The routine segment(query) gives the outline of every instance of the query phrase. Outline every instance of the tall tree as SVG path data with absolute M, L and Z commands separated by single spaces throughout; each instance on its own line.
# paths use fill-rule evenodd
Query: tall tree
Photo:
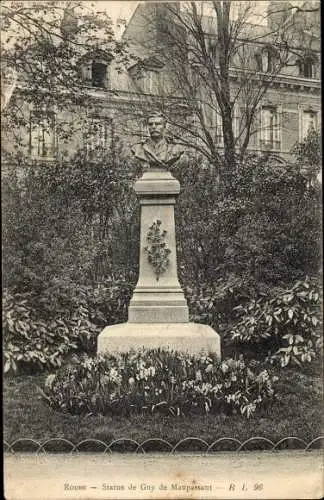
M 140 47 L 141 54 L 145 45 L 146 57 L 154 57 L 163 64 L 169 75 L 169 81 L 163 81 L 161 91 L 165 98 L 160 100 L 161 106 L 167 106 L 170 94 L 182 97 L 186 114 L 192 118 L 188 121 L 179 120 L 179 116 L 170 115 L 171 122 L 177 127 L 182 140 L 193 146 L 205 156 L 209 162 L 217 166 L 224 164 L 226 172 L 234 168 L 237 156 L 242 159 L 246 152 L 251 139 L 260 127 L 257 115 L 259 106 L 272 85 L 277 81 L 284 68 L 290 65 L 296 65 L 296 59 L 306 49 L 312 50 L 313 38 L 305 33 L 305 24 L 300 31 L 304 34 L 303 47 L 298 45 L 295 26 L 294 9 L 283 11 L 285 23 L 273 23 L 271 18 L 267 24 L 262 26 L 252 23 L 256 2 L 212 1 L 210 2 L 169 2 L 155 7 L 141 7 L 142 27 L 140 21 L 137 27 L 138 39 L 133 40 L 134 47 Z M 148 35 L 145 40 L 142 34 L 144 27 Z M 207 6 L 207 13 L 202 9 L 202 5 Z M 312 25 L 309 18 L 306 26 Z M 225 161 L 220 161 L 223 154 Z M 273 16 L 271 11 L 266 15 Z
M 84 104 L 88 96 L 80 70 L 80 58 L 93 54 L 98 48 L 108 61 L 114 60 L 120 65 L 127 56 L 124 43 L 115 40 L 112 19 L 106 10 L 100 9 L 101 5 L 97 2 L 90 7 L 83 1 L 45 1 L 4 1 L 1 5 L 0 19 L 2 34 L 1 54 L 2 106 L 4 122 L 4 130 L 13 130 L 28 123 L 30 109 L 42 113 L 49 110 L 61 111 L 66 110 L 67 106 Z

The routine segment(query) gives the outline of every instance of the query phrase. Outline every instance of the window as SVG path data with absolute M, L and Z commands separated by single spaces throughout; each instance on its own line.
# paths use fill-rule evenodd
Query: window
M 261 52 L 257 53 L 254 57 L 255 57 L 257 69 L 258 71 L 266 73 L 266 72 L 270 72 L 270 73 L 274 71 L 274 65 L 276 54 L 275 56 L 275 51 L 271 48 L 264 48 Z
M 308 133 L 312 130 L 317 130 L 318 124 L 318 119 L 317 112 L 311 110 L 307 110 L 302 112 L 301 136 L 300 139 L 303 140 L 307 137 Z
M 45 116 L 36 116 L 36 114 L 32 114 L 30 118 L 30 153 L 32 158 L 47 159 L 52 159 L 55 155 L 56 138 L 55 137 L 55 117 L 53 113 L 51 113 Z
M 211 107 L 209 113 L 210 111 L 210 119 L 211 129 L 214 136 L 215 136 L 215 140 L 218 145 L 222 146 L 223 144 L 223 134 L 222 121 L 222 117 L 218 106 L 217 104 L 212 107 Z M 207 107 L 206 110 L 207 112 Z
M 239 135 L 240 129 L 240 114 L 239 116 L 240 111 L 239 106 L 238 107 L 237 103 L 231 103 L 232 109 L 232 114 L 233 132 L 235 140 Z
M 138 119 L 139 127 L 139 132 L 141 140 L 147 139 L 148 135 L 148 133 L 146 119 L 144 118 L 139 117 Z
M 209 54 L 213 61 L 217 63 L 218 62 L 217 57 L 217 41 L 215 37 L 211 37 L 206 39 L 206 41 Z
M 146 71 L 143 78 L 143 89 L 145 93 L 153 94 L 154 82 L 154 73 L 151 71 Z
M 270 72 L 272 68 L 271 54 L 269 50 L 266 50 L 262 52 L 262 71 L 265 72 Z
M 155 94 L 163 92 L 163 86 L 160 84 L 163 80 L 162 73 L 158 71 L 143 69 L 137 74 L 136 78 L 142 92 L 149 94 Z
M 158 89 L 158 82 L 159 76 L 158 72 L 150 70 L 143 70 L 139 78 L 140 84 L 143 92 L 149 94 L 156 94 L 156 93 Z
M 215 109 L 212 110 L 211 121 L 211 127 L 214 131 L 216 136 L 216 143 L 221 146 L 224 144 L 223 135 L 223 131 L 222 116 L 219 108 L 217 105 L 217 110 Z M 231 103 L 232 111 L 232 127 L 233 131 L 234 139 L 238 137 L 239 131 L 239 112 L 238 107 L 235 103 Z
M 81 77 L 85 82 L 87 86 L 90 86 L 98 88 L 108 88 L 109 84 L 109 71 L 111 59 L 111 56 L 104 51 L 99 49 L 97 49 L 83 55 L 78 62 L 79 73 Z
M 100 118 L 93 118 L 89 123 L 87 132 L 85 133 L 84 140 L 85 145 L 87 153 L 94 152 L 100 150 L 107 149 L 110 145 L 111 134 L 110 133 L 110 122 L 104 119 Z
M 258 71 L 262 72 L 263 70 L 262 55 L 260 53 L 256 53 L 258 54 L 255 54 L 255 58 L 256 62 L 257 70 Z
M 270 107 L 263 107 L 261 111 L 261 149 L 273 149 L 280 150 L 280 131 L 279 114 L 277 108 L 268 106 Z
M 302 76 L 306 78 L 315 78 L 316 74 L 316 67 L 314 58 L 312 56 L 308 56 L 298 62 L 299 66 L 299 72 L 300 76 Z
M 92 86 L 95 87 L 105 88 L 106 86 L 107 70 L 107 64 L 101 63 L 102 62 L 93 61 L 92 64 L 92 71 L 91 75 L 92 81 Z

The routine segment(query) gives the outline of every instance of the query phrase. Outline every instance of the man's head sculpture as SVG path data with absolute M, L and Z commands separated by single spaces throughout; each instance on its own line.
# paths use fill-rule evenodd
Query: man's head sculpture
M 150 137 L 133 147 L 132 151 L 136 158 L 142 161 L 146 169 L 168 170 L 180 158 L 184 152 L 183 148 L 165 137 L 165 132 L 167 124 L 166 118 L 160 113 L 154 112 L 148 116 L 146 121 Z
M 165 133 L 167 122 L 165 118 L 161 113 L 156 112 L 151 114 L 150 114 L 147 119 L 147 125 L 151 139 L 156 142 L 162 138 L 163 138 Z

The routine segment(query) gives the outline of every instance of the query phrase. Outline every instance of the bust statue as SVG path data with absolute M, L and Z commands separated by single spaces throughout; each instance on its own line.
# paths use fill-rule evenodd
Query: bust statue
M 184 152 L 184 149 L 179 144 L 175 144 L 165 137 L 166 121 L 162 114 L 154 113 L 149 116 L 147 122 L 150 137 L 140 143 L 135 145 L 132 149 L 134 156 L 143 162 L 146 169 L 159 169 L 167 170 L 177 161 L 178 161 Z

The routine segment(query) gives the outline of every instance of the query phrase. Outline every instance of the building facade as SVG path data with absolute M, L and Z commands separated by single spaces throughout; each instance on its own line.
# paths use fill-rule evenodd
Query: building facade
M 127 147 L 145 135 L 145 117 L 152 108 L 166 110 L 167 114 L 188 119 L 188 106 L 180 87 L 174 83 L 174 62 L 178 56 L 165 33 L 165 25 L 179 31 L 183 41 L 189 52 L 194 43 L 187 30 L 177 20 L 186 15 L 181 9 L 181 3 L 143 2 L 138 5 L 123 34 L 132 56 L 128 66 L 121 71 L 112 59 L 99 49 L 91 54 L 83 54 L 79 61 L 79 69 L 90 104 L 84 108 L 76 106 L 66 110 L 47 109 L 43 117 L 34 116 L 32 108 L 25 111 L 29 114 L 29 123 L 14 133 L 20 137 L 19 147 L 13 139 L 13 131 L 6 130 L 3 146 L 9 151 L 13 146 L 34 161 L 45 160 L 50 162 L 58 158 L 66 158 L 82 146 L 89 152 L 111 148 L 115 136 L 123 138 Z M 269 9 L 274 8 L 267 17 L 267 23 L 261 26 L 247 23 L 242 32 L 240 47 L 232 61 L 231 76 L 231 92 L 239 96 L 244 74 L 251 73 L 257 86 L 261 78 L 268 77 L 268 88 L 258 103 L 248 147 L 250 152 L 262 152 L 269 151 L 289 160 L 293 144 L 304 139 L 310 129 L 319 129 L 320 122 L 320 40 L 313 17 L 320 15 L 316 11 L 307 13 L 289 9 L 289 2 L 270 2 Z M 207 90 L 198 82 L 194 98 L 203 104 L 208 129 L 221 151 L 224 146 L 222 120 L 217 101 L 208 101 Z M 283 65 L 275 72 L 274 65 L 280 51 L 278 40 L 273 40 L 273 33 L 285 27 L 292 32 L 293 50 L 290 59 L 294 64 Z M 219 62 L 217 23 L 211 12 L 201 10 L 200 14 L 207 44 L 217 66 Z M 244 128 L 244 107 L 248 104 L 243 98 L 235 98 L 232 114 L 234 135 L 239 144 L 240 134 Z M 81 125 L 65 140 L 60 125 L 76 123 L 76 117 Z M 299 32 L 307 39 L 307 48 L 302 48 Z M 244 30 L 253 30 L 252 36 L 244 41 Z M 170 6 L 174 6 L 176 18 L 170 17 Z M 190 65 L 190 76 L 195 77 L 194 65 Z M 313 32 L 306 34 L 308 26 L 314 26 Z M 21 89 L 18 81 L 14 92 L 19 93 Z M 241 61 L 249 61 L 247 65 Z
M 232 110 L 233 132 L 239 146 L 246 115 L 244 109 L 247 104 L 245 76 L 249 73 L 248 85 L 262 86 L 261 81 L 266 81 L 267 89 L 257 103 L 248 146 L 249 152 L 272 152 L 287 160 L 291 159 L 291 151 L 294 145 L 305 138 L 310 129 L 320 129 L 320 39 L 318 18 L 320 5 L 313 2 L 304 2 L 299 11 L 287 2 L 270 2 L 262 25 L 252 24 L 247 21 L 240 26 L 240 35 L 236 40 L 237 50 L 233 52 L 230 68 L 231 92 L 233 96 Z M 143 2 L 139 5 L 128 25 L 124 34 L 137 60 L 129 70 L 134 84 L 144 93 L 159 96 L 181 95 L 181 84 L 172 88 L 172 73 L 177 72 L 176 64 L 188 56 L 188 78 L 198 78 L 190 62 L 190 54 L 195 52 L 195 38 L 199 31 L 193 24 L 193 14 L 188 20 L 186 12 L 181 10 L 181 3 L 156 4 Z M 223 145 L 222 117 L 215 96 L 211 96 L 212 82 L 207 85 L 196 85 L 196 99 L 201 101 L 206 117 L 205 123 L 221 151 Z M 215 66 L 219 65 L 221 56 L 218 45 L 218 34 L 219 26 L 209 2 L 200 2 L 197 25 L 201 26 L 206 46 L 214 58 Z M 175 54 L 182 46 L 187 48 L 187 53 Z M 232 27 L 239 26 L 234 21 Z M 183 98 L 188 103 L 188 95 Z M 172 48 L 172 39 L 176 46 Z

